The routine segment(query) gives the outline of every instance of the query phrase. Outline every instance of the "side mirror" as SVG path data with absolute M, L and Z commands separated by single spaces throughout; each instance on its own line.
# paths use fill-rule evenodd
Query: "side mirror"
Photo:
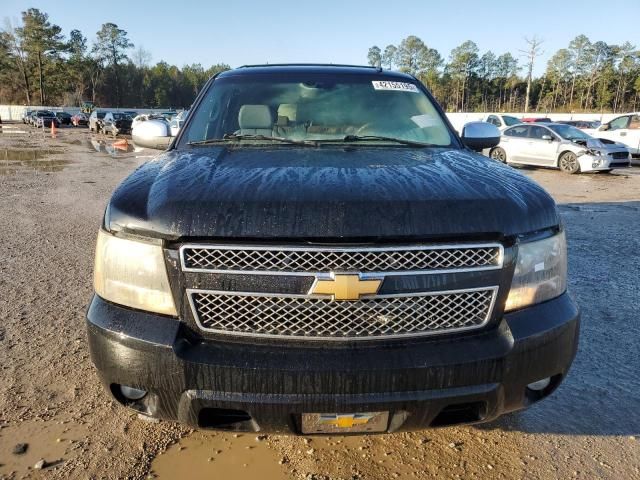
M 541 137 L 543 140 L 552 141 L 553 141 L 553 137 L 550 135 L 546 134 Z
M 499 129 L 494 125 L 487 122 L 476 121 L 465 124 L 462 131 L 461 139 L 464 145 L 473 150 L 478 152 L 484 149 L 491 148 L 499 144 L 501 135 Z
M 596 130 L 601 131 L 605 131 L 609 130 L 609 126 L 608 124 L 604 124 L 602 125 Z

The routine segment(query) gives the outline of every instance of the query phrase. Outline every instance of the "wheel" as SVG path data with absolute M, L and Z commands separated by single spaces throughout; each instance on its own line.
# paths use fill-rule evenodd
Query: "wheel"
M 559 166 L 562 171 L 569 174 L 574 174 L 580 172 L 580 166 L 576 154 L 572 152 L 564 152 L 559 158 Z
M 503 163 L 506 163 L 507 158 L 506 157 L 506 153 L 504 149 L 500 147 L 496 147 L 490 151 L 490 158 L 497 160 Z

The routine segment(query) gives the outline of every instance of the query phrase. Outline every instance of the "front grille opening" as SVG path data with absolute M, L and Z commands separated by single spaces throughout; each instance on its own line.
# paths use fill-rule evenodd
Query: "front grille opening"
M 491 244 L 476 246 L 454 246 L 437 248 L 432 246 L 375 248 L 365 249 L 356 247 L 340 249 L 269 247 L 253 248 L 249 246 L 244 247 L 214 246 L 184 246 L 181 251 L 184 267 L 190 270 L 242 272 L 317 272 L 339 271 L 380 272 L 460 269 L 464 268 L 475 269 L 500 268 L 502 263 L 501 247 Z
M 480 328 L 488 321 L 495 296 L 496 286 L 485 289 L 474 289 L 466 291 L 435 292 L 403 297 L 379 297 L 354 301 L 340 302 L 319 298 L 304 298 L 243 294 L 234 292 L 190 291 L 195 316 L 202 330 L 224 334 L 283 337 L 307 339 L 361 339 L 403 335 L 420 335 Z
M 249 431 L 254 429 L 248 424 L 252 418 L 247 412 L 242 410 L 215 408 L 202 408 L 198 415 L 198 424 L 200 428 L 207 428 L 238 431 Z
M 470 402 L 468 403 L 449 405 L 442 409 L 438 415 L 434 419 L 431 423 L 431 427 L 439 427 L 455 425 L 459 424 L 472 423 L 480 421 L 486 416 L 486 402 Z

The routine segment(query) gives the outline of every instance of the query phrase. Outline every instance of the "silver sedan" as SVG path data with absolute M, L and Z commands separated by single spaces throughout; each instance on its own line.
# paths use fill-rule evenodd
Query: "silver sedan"
M 506 129 L 502 134 L 500 144 L 488 152 L 491 158 L 511 164 L 518 164 L 558 168 L 567 173 L 573 173 L 595 171 L 609 171 L 614 168 L 628 167 L 630 163 L 629 151 L 624 145 L 611 141 L 596 139 L 576 128 L 568 125 L 555 123 L 547 123 L 543 125 L 520 124 Z

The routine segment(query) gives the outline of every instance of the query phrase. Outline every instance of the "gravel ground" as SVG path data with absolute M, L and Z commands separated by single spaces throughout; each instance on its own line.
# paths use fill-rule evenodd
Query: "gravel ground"
M 95 237 L 107 199 L 120 180 L 148 158 L 150 152 L 118 152 L 90 138 L 86 130 L 61 129 L 56 140 L 32 133 L 15 135 L 6 125 L 0 140 L 0 230 L 4 244 L 0 254 L 0 478 L 144 478 L 152 471 L 163 479 L 175 476 L 177 464 L 193 469 L 191 478 L 256 478 L 248 473 L 253 466 L 267 473 L 262 478 L 370 479 L 385 478 L 600 478 L 615 479 L 640 478 L 640 391 L 638 338 L 640 257 L 640 168 L 609 175 L 567 176 L 555 171 L 522 170 L 549 190 L 559 203 L 567 227 L 570 249 L 570 287 L 582 309 L 583 321 L 579 352 L 569 377 L 550 398 L 528 410 L 480 427 L 449 428 L 406 434 L 366 437 L 305 438 L 272 436 L 259 443 L 221 433 L 195 432 L 174 423 L 147 423 L 112 402 L 98 381 L 88 355 L 83 314 L 91 295 L 91 275 Z M 223 477 L 214 456 L 219 450 L 227 459 Z M 24 454 L 11 453 L 19 443 L 29 444 Z M 51 153 L 36 159 L 33 150 Z M 14 148 L 23 151 L 17 163 Z M 44 459 L 44 469 L 33 468 Z

